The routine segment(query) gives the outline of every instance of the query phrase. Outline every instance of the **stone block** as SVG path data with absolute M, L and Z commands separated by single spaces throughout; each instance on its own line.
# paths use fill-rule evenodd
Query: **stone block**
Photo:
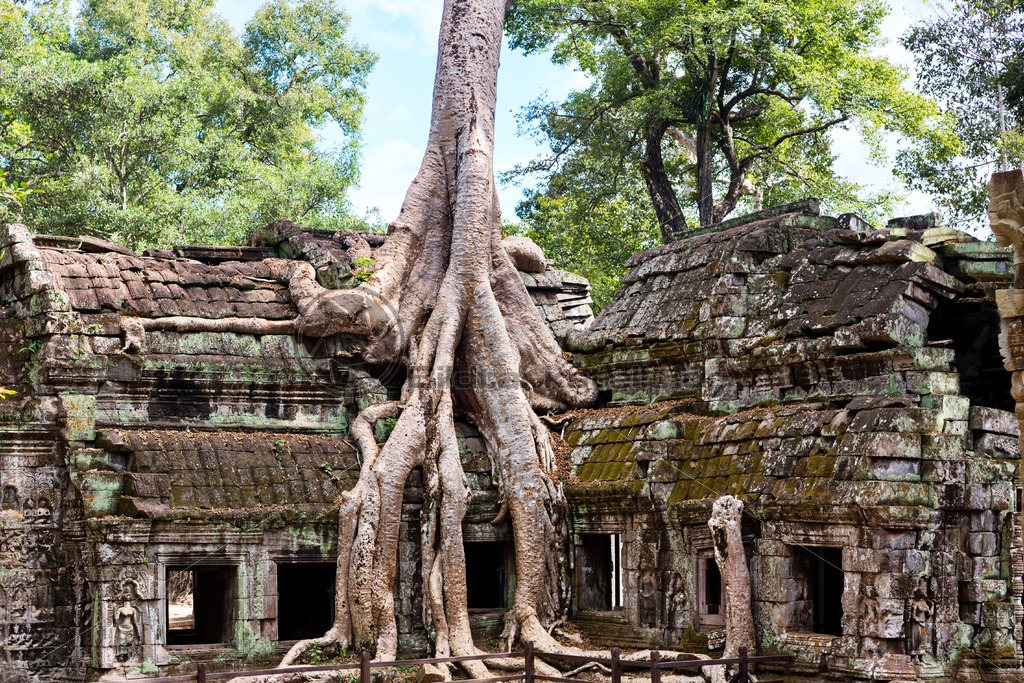
M 975 556 L 995 556 L 998 552 L 998 538 L 995 533 L 987 532 L 974 532 L 968 535 L 968 554 Z
M 1018 436 L 1012 436 L 984 432 L 977 433 L 974 442 L 974 449 L 978 456 L 986 457 L 1019 459 L 1021 454 L 1020 441 Z
M 85 442 L 95 440 L 95 426 L 96 396 L 73 393 L 59 394 L 60 412 L 63 425 L 62 434 L 66 440 Z
M 905 555 L 905 569 L 909 574 L 923 575 L 927 575 L 931 573 L 931 560 L 932 554 L 926 551 L 914 550 L 908 550 Z
M 922 447 L 922 438 L 919 434 L 888 432 L 867 432 L 855 433 L 851 431 L 839 439 L 838 453 L 846 455 L 868 455 L 874 458 L 894 458 L 911 459 L 921 457 Z
M 979 588 L 979 602 L 1000 602 L 1007 599 L 1009 591 L 1009 587 L 1007 581 L 1000 579 L 984 579 L 978 582 Z
M 869 465 L 866 478 L 884 481 L 916 481 L 921 479 L 921 461 L 917 459 L 908 459 L 884 457 L 880 458 L 872 457 L 868 459 Z
M 993 531 L 997 528 L 995 527 L 996 517 L 990 509 L 969 514 L 969 528 L 971 532 L 984 531 Z
M 1018 437 L 1020 433 L 1019 424 L 1014 414 L 1010 412 L 976 405 L 971 405 L 969 423 L 971 429 L 981 431 Z
M 170 487 L 170 480 L 167 474 L 147 474 L 128 472 L 125 476 L 125 495 L 149 498 L 168 498 Z
M 998 557 L 976 557 L 972 558 L 971 565 L 973 567 L 971 575 L 975 580 L 996 579 L 1000 578 L 1000 562 Z
M 926 459 L 939 460 L 955 460 L 965 457 L 967 449 L 967 444 L 964 436 L 926 434 L 921 437 L 921 457 Z

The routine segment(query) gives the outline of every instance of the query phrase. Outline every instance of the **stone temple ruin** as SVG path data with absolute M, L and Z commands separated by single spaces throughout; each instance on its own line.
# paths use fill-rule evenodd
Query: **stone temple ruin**
M 708 526 L 713 501 L 730 494 L 743 502 L 742 532 L 750 574 L 757 652 L 794 654 L 793 680 L 900 681 L 1010 681 L 1021 677 L 1024 608 L 1019 431 L 1009 373 L 999 353 L 1000 311 L 1009 318 L 1013 368 L 1024 368 L 1019 312 L 1007 315 L 1015 274 L 1013 251 L 939 225 L 934 216 L 897 219 L 878 229 L 851 215 L 825 217 L 810 200 L 752 216 L 634 255 L 622 290 L 594 320 L 584 279 L 523 263 L 521 276 L 554 331 L 601 390 L 600 407 L 548 418 L 561 440 L 562 474 L 570 504 L 574 623 L 595 644 L 719 652 L 728 608 Z M 182 247 L 137 255 L 97 239 L 35 236 L 18 224 L 0 230 L 0 385 L 18 393 L 0 404 L 0 653 L 0 671 L 26 680 L 65 681 L 193 671 L 198 662 L 225 669 L 275 662 L 290 643 L 330 627 L 336 540 L 335 498 L 356 480 L 359 465 L 346 429 L 360 408 L 397 393 L 405 370 L 363 364 L 350 338 L 306 339 L 294 333 L 295 303 L 262 259 L 305 259 L 325 286 L 353 285 L 353 240 L 279 221 L 253 234 L 249 247 Z M 463 424 L 459 442 L 473 497 L 464 526 L 472 618 L 481 644 L 497 638 L 515 580 L 509 527 L 491 524 L 497 497 L 483 443 L 471 425 Z M 425 652 L 419 577 L 419 481 L 414 475 L 406 493 L 395 602 L 403 654 Z M 384 237 L 363 235 L 372 250 Z

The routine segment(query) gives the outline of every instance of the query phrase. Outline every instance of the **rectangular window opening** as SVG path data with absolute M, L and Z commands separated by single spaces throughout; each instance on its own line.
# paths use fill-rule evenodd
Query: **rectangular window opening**
M 842 569 L 842 552 L 841 548 L 823 547 L 803 547 L 800 553 L 808 591 L 810 626 L 813 633 L 842 636 L 842 599 L 845 589 L 845 575 Z
M 335 602 L 336 563 L 277 563 L 278 618 L 278 641 L 298 640 L 323 636 L 333 625 Z
M 506 609 L 511 571 L 510 566 L 510 544 L 506 542 L 466 542 L 464 546 L 466 569 L 467 604 L 470 611 Z
M 724 626 L 725 620 L 725 609 L 726 599 L 722 577 L 713 553 L 703 553 L 699 556 L 698 575 L 699 615 L 701 625 L 716 627 Z
M 237 571 L 234 566 L 205 566 L 183 568 L 169 567 L 166 571 L 166 616 L 167 630 L 166 645 L 171 646 L 191 646 L 227 644 L 233 635 L 233 608 Z
M 619 534 L 580 534 L 579 539 L 576 568 L 577 580 L 577 605 L 580 610 L 596 610 L 600 611 L 617 609 L 622 607 L 621 539 Z

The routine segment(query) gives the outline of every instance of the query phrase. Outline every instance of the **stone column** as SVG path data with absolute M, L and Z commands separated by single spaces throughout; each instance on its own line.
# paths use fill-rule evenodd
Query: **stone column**
M 1019 169 L 994 174 L 989 181 L 989 216 L 991 229 L 1000 246 L 1012 246 L 1014 250 L 1014 283 L 1012 289 L 997 290 L 995 294 L 999 312 L 1003 322 L 999 340 L 1000 351 L 1006 368 L 1012 373 L 1011 393 L 1015 403 L 1015 415 L 1021 428 L 1022 442 L 1024 442 L 1024 172 Z M 1024 556 L 1017 546 L 1011 552 L 1013 581 L 1010 587 L 1014 596 L 1018 596 L 1021 589 L 1019 582 L 1024 569 Z M 1019 644 L 1022 636 L 1021 629 L 1024 610 L 1018 598 L 1014 602 L 1014 638 Z M 1024 459 L 1022 462 L 1017 484 L 1024 478 Z

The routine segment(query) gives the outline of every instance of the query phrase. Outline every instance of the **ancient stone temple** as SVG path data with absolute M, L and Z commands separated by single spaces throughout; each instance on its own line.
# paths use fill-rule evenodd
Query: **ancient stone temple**
M 728 606 L 708 524 L 714 501 L 728 493 L 743 502 L 742 527 L 758 652 L 795 654 L 791 672 L 808 680 L 1014 680 L 1020 677 L 1024 576 L 1020 523 L 1019 434 L 1008 372 L 1000 359 L 997 292 L 1013 285 L 1012 252 L 939 225 L 933 216 L 900 219 L 878 229 L 853 216 L 821 217 L 813 201 L 738 220 L 634 256 L 623 288 L 594 321 L 584 279 L 523 259 L 520 274 L 555 333 L 602 390 L 599 408 L 546 419 L 562 441 L 563 475 L 571 507 L 572 619 L 593 643 L 715 652 L 721 650 Z M 254 233 L 249 247 L 183 247 L 137 255 L 97 239 L 33 236 L 22 225 L 0 228 L 0 386 L 18 392 L 0 403 L 0 522 L 0 623 L 4 673 L 45 681 L 193 671 L 198 661 L 223 669 L 275 662 L 289 642 L 325 631 L 332 616 L 337 498 L 359 474 L 347 427 L 361 407 L 397 394 L 405 369 L 363 364 L 350 338 L 308 339 L 295 333 L 296 302 L 271 258 L 307 262 L 326 287 L 352 286 L 383 236 L 308 232 L 280 221 Z M 509 527 L 493 524 L 497 497 L 481 438 L 465 423 L 459 439 L 473 498 L 464 526 L 470 607 L 480 641 L 496 637 L 515 582 Z M 404 654 L 425 652 L 419 577 L 419 482 L 414 475 L 406 494 L 395 605 Z

